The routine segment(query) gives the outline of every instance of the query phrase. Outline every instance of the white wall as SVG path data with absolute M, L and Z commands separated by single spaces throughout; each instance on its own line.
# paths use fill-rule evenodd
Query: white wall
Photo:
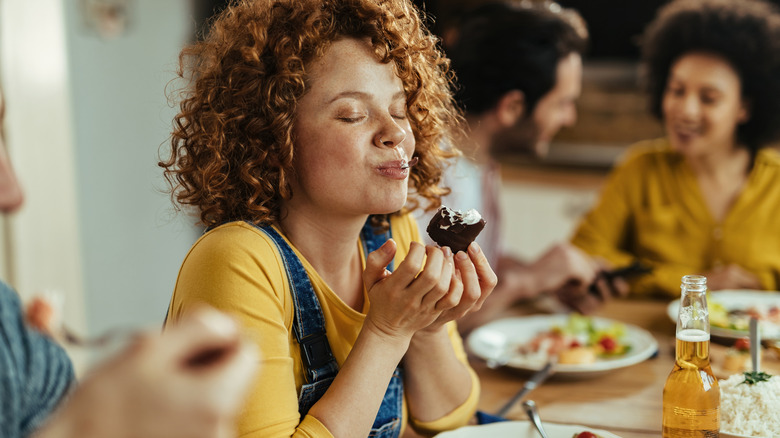
M 102 39 L 85 25 L 81 7 L 85 2 L 64 1 L 66 22 L 75 138 L 75 163 L 87 323 L 90 334 L 99 334 L 113 327 L 146 325 L 159 326 L 163 320 L 181 261 L 199 232 L 192 227 L 192 219 L 179 215 L 174 218 L 169 196 L 161 192 L 165 185 L 157 164 L 159 147 L 167 140 L 175 109 L 168 106 L 164 87 L 174 76 L 178 52 L 191 36 L 193 21 L 190 0 L 136 0 L 129 3 L 131 7 L 127 32 L 113 39 Z
M 64 319 L 72 329 L 82 333 L 86 325 L 78 217 L 78 203 L 76 194 L 71 99 L 65 38 L 65 27 L 61 0 L 0 1 L 0 64 L 7 107 L 5 124 L 8 152 L 25 193 L 25 204 L 20 213 L 7 219 L 4 227 L 3 278 L 16 288 L 24 298 L 47 289 L 59 289 L 65 296 Z M 84 356 L 72 351 L 77 367 L 84 363 Z
M 555 244 L 567 241 L 571 237 L 583 214 L 587 212 L 598 197 L 599 188 L 589 184 L 584 184 L 577 187 L 528 182 L 504 181 L 501 193 L 502 217 L 502 230 L 505 240 L 506 250 L 523 260 L 534 261 Z

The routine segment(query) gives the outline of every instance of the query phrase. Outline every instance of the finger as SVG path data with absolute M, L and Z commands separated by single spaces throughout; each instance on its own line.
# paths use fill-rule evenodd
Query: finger
M 390 275 L 386 268 L 393 259 L 397 251 L 397 247 L 395 243 L 392 239 L 388 239 L 381 247 L 370 253 L 366 259 L 366 267 L 363 272 L 363 282 L 366 290 L 370 290 L 375 284 Z
M 480 246 L 476 242 L 472 242 L 468 249 L 469 257 L 473 265 L 475 274 L 478 280 L 479 290 L 472 291 L 479 294 L 475 303 L 476 308 L 480 308 L 497 284 L 498 281 L 497 276 L 490 265 Z M 472 290 L 464 278 L 464 289 L 465 293 L 470 294 Z
M 620 297 L 624 297 L 628 296 L 630 290 L 630 286 L 627 280 L 619 277 L 612 280 L 612 288 L 616 296 Z
M 204 306 L 195 310 L 165 332 L 155 344 L 153 354 L 158 354 L 162 360 L 167 360 L 169 364 L 163 364 L 195 372 L 207 372 L 218 368 L 231 358 L 236 352 L 240 343 L 238 325 L 232 318 L 212 308 Z
M 439 248 L 431 246 L 426 246 L 426 261 L 423 270 L 419 273 L 410 286 L 413 292 L 421 294 L 427 294 L 430 292 L 441 295 L 447 292 L 447 288 L 440 289 L 436 286 L 439 284 L 445 259 L 443 250 Z
M 594 282 L 596 293 L 590 295 L 602 301 L 608 300 L 612 294 L 610 282 L 603 274 L 599 274 Z
M 448 292 L 451 288 L 451 284 L 453 280 L 454 272 L 454 261 L 452 252 L 449 247 L 443 247 L 441 250 L 443 258 L 442 267 L 437 285 L 423 297 L 422 305 L 426 307 L 431 307 L 438 310 L 438 301 L 442 299 Z
M 195 377 L 209 387 L 211 395 L 210 399 L 214 406 L 220 409 L 223 413 L 230 414 L 236 412 L 243 401 L 246 394 L 251 387 L 251 383 L 259 368 L 259 353 L 256 345 L 247 340 L 241 340 L 232 354 L 223 361 L 217 372 L 212 373 L 209 381 L 200 376 Z
M 451 320 L 456 319 L 464 315 L 473 305 L 476 299 L 470 299 L 466 297 L 463 283 L 460 272 L 456 272 L 452 277 L 447 293 L 437 304 L 435 309 L 445 311 L 444 318 L 445 322 Z M 442 321 L 441 317 L 438 321 Z
M 455 266 L 459 273 L 463 286 L 463 296 L 461 300 L 465 300 L 469 307 L 473 306 L 480 299 L 483 294 L 483 289 L 480 283 L 480 279 L 477 273 L 477 269 L 469 256 L 465 253 L 458 253 L 455 257 Z M 488 293 L 493 289 L 485 291 Z
M 600 307 L 600 301 L 596 298 L 591 295 L 584 295 L 575 300 L 574 303 L 575 310 L 584 315 L 590 314 Z
M 397 267 L 388 280 L 397 284 L 397 286 L 405 288 L 413 282 L 422 269 L 426 258 L 426 247 L 418 242 L 414 241 L 410 243 L 410 248 L 405 258 Z
M 600 299 L 587 292 L 584 287 L 580 286 L 568 285 L 570 286 L 565 286 L 556 291 L 556 295 L 559 301 L 574 311 L 584 314 L 592 313 L 600 304 Z

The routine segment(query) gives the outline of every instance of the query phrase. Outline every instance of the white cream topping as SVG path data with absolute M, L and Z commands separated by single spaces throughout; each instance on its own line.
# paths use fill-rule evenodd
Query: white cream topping
M 453 224 L 460 223 L 467 225 L 472 225 L 478 223 L 482 218 L 479 212 L 475 209 L 470 209 L 465 212 L 449 208 L 445 206 L 442 206 L 443 216 L 448 217 Z M 451 226 L 442 224 L 439 228 L 446 230 Z
M 479 212 L 475 209 L 470 209 L 462 214 L 462 222 L 468 225 L 472 225 L 478 223 L 482 218 Z

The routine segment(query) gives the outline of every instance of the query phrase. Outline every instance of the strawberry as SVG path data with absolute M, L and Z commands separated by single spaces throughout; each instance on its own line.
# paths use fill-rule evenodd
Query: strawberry
M 738 350 L 739 351 L 749 351 L 750 349 L 750 342 L 749 338 L 743 337 L 745 338 L 741 338 L 737 339 L 734 345 L 734 349 Z
M 615 350 L 617 346 L 617 343 L 614 338 L 613 338 L 609 336 L 604 336 L 599 339 L 599 345 L 603 348 L 605 352 L 611 352 Z

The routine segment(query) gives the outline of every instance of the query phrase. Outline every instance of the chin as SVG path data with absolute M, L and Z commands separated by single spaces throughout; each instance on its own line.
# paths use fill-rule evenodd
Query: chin
M 694 145 L 689 142 L 684 142 L 673 138 L 670 142 L 671 149 L 685 156 L 692 156 L 697 155 L 696 153 L 697 149 Z
M 541 140 L 536 142 L 533 149 L 534 155 L 538 158 L 544 158 L 548 156 L 550 148 L 550 141 L 543 141 Z
M 387 194 L 387 196 L 375 198 L 383 201 L 373 204 L 371 209 L 370 214 L 388 214 L 396 212 L 402 209 L 406 205 L 407 199 L 406 193 L 401 196 L 394 194 Z

